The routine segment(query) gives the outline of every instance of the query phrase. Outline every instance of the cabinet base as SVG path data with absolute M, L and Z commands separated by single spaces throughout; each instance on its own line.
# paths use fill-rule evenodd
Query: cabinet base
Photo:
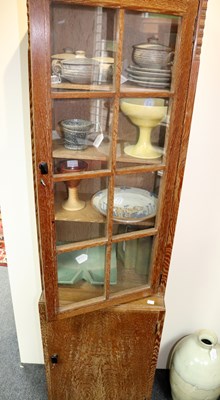
M 47 379 L 49 400 L 150 400 L 160 341 L 165 311 L 163 300 L 158 297 L 154 297 L 155 305 L 147 305 L 147 298 L 104 310 L 60 320 L 46 322 L 45 305 L 42 301 L 39 305 Z M 57 356 L 57 363 L 52 363 L 51 356 Z

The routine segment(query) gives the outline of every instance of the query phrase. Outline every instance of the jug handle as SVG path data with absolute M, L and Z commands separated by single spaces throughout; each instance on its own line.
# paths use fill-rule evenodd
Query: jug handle
M 61 62 L 58 60 L 53 60 L 52 63 L 52 72 L 57 75 L 61 74 L 62 66 L 61 67 Z
M 174 51 L 170 51 L 172 52 L 168 53 L 167 58 L 167 63 L 169 63 L 173 64 L 174 56 L 175 52 Z

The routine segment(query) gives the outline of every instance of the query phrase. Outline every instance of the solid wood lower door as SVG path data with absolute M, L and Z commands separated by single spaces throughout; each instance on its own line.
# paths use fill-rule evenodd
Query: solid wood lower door
M 125 304 L 113 308 L 55 321 L 47 322 L 45 316 L 45 304 L 41 301 L 40 308 L 41 323 L 48 386 L 48 400 L 151 400 L 151 394 L 165 312 L 163 301 L 160 297 L 154 297 Z

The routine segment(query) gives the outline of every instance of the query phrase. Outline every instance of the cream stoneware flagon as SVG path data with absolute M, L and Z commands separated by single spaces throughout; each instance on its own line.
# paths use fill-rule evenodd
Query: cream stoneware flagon
M 181 339 L 176 345 L 171 356 L 170 365 L 170 380 L 172 396 L 173 400 L 217 400 L 220 394 L 220 346 L 218 343 L 218 338 L 214 332 L 207 330 L 200 330 Z

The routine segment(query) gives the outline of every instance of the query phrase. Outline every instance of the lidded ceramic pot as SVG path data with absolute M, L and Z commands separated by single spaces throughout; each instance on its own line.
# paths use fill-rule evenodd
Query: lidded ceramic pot
M 200 330 L 181 339 L 176 345 L 171 356 L 170 365 L 170 380 L 172 396 L 173 400 L 217 400 L 220 394 L 220 346 L 218 343 L 218 338 L 214 332 L 207 330 Z
M 132 56 L 134 63 L 141 67 L 159 69 L 163 68 L 168 69 L 170 68 L 170 64 L 173 58 L 174 53 L 171 48 L 160 43 L 159 45 L 158 38 L 154 36 L 148 39 L 148 43 L 137 44 L 133 46 L 133 51 Z
M 54 63 L 52 66 L 53 73 L 58 74 L 63 78 L 70 82 L 78 84 L 89 84 L 94 81 L 97 81 L 99 70 L 99 65 L 98 61 L 86 57 L 85 51 L 81 50 L 77 50 L 73 56 L 73 57 L 63 59 L 54 61 Z

